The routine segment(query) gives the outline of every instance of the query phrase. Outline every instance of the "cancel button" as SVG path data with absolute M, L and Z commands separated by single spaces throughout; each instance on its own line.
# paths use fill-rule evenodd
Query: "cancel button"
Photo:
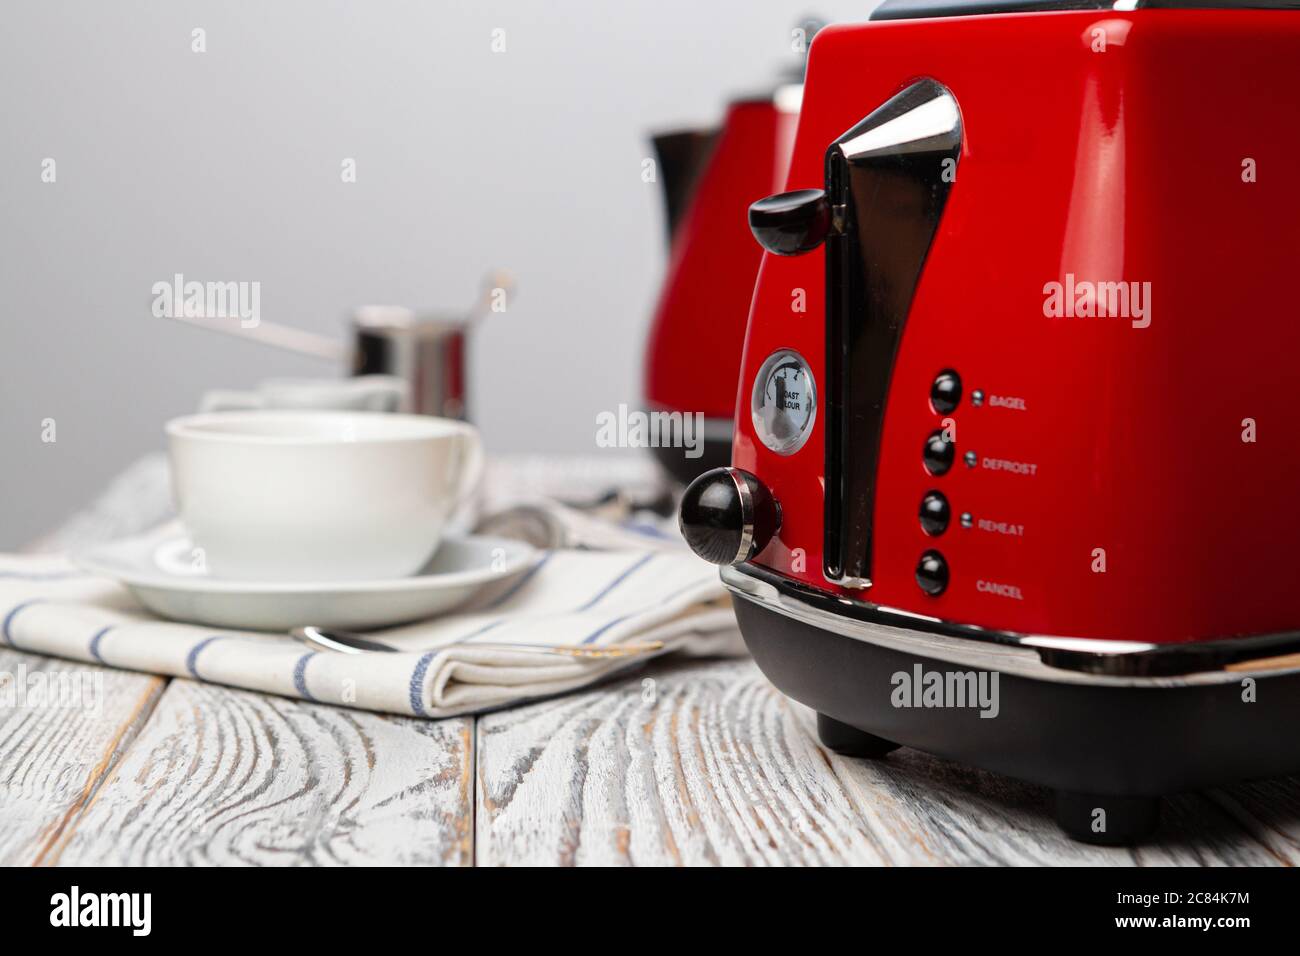
M 997 583 L 981 579 L 977 581 L 976 587 L 979 592 L 1015 600 L 1024 600 L 1023 596 L 1019 587 L 1011 585 Z

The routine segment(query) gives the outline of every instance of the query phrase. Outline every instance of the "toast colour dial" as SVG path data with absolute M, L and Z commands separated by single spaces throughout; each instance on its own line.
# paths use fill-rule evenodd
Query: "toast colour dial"
M 752 418 L 756 434 L 767 448 L 782 455 L 791 455 L 802 447 L 812 430 L 816 415 L 816 390 L 811 370 L 799 354 L 790 350 L 781 350 L 772 354 L 764 363 L 756 377 L 752 399 Z

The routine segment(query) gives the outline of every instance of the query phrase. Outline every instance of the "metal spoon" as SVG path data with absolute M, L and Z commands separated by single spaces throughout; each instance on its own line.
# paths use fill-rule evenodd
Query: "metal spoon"
M 294 628 L 289 634 L 294 638 L 318 649 L 350 654 L 369 652 L 398 652 L 397 648 L 387 644 L 369 639 L 353 632 L 334 630 L 328 630 L 314 626 Z
M 662 650 L 664 646 L 662 641 L 633 642 L 604 646 L 524 645 L 476 641 L 468 646 L 513 652 L 532 653 L 583 659 L 600 659 L 630 657 Z M 399 648 L 350 631 L 312 626 L 306 626 L 290 630 L 291 637 L 317 649 L 340 653 L 355 654 L 371 652 L 401 652 Z

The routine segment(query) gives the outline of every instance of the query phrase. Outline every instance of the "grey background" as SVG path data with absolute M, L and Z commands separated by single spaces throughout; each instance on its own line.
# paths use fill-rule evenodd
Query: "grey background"
M 507 314 L 491 316 L 473 344 L 471 404 L 491 451 L 593 451 L 597 412 L 640 403 L 642 344 L 666 255 L 660 186 L 640 180 L 648 130 L 715 121 L 727 96 L 764 89 L 793 59 L 789 32 L 802 15 L 864 20 L 874 3 L 732 0 L 508 2 L 23 2 L 5 2 L 0 35 L 0 444 L 0 550 L 18 547 L 87 502 L 141 452 L 162 448 L 162 421 L 193 410 L 205 389 L 250 387 L 265 377 L 339 375 L 336 367 L 153 318 L 151 285 L 178 272 L 201 281 L 260 281 L 262 318 L 339 336 L 349 307 L 374 300 L 453 310 L 474 300 L 483 272 L 498 265 L 514 272 L 520 289 Z M 343 158 L 356 158 L 358 182 L 339 181 Z M 207 53 L 190 52 L 194 27 L 207 30 Z M 57 161 L 57 183 L 40 182 L 43 158 Z M 490 52 L 491 30 L 506 29 L 506 53 Z M 41 442 L 41 421 L 57 422 L 57 443 Z

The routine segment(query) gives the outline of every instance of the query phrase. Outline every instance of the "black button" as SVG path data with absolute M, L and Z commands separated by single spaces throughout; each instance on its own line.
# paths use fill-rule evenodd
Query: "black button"
M 749 560 L 765 548 L 780 526 L 780 511 L 778 503 L 769 490 L 758 478 L 740 469 L 716 468 L 699 475 L 684 492 L 679 510 L 679 527 L 689 546 L 701 558 L 719 565 L 734 564 Z
M 960 378 L 956 372 L 951 370 L 945 370 L 936 377 L 931 388 L 931 404 L 935 411 L 941 414 L 951 413 L 959 404 L 962 393 L 962 387 Z
M 941 535 L 949 525 L 950 513 L 949 505 L 945 496 L 937 491 L 929 491 L 922 499 L 919 514 L 921 526 L 926 533 L 933 536 Z
M 949 578 L 948 567 L 944 558 L 939 552 L 931 550 L 925 552 L 921 557 L 916 570 L 916 582 L 927 595 L 936 596 L 940 594 L 946 589 Z
M 955 453 L 954 444 L 948 440 L 943 430 L 936 430 L 927 439 L 923 454 L 923 458 L 926 469 L 933 475 L 939 476 L 945 474 L 952 466 Z

